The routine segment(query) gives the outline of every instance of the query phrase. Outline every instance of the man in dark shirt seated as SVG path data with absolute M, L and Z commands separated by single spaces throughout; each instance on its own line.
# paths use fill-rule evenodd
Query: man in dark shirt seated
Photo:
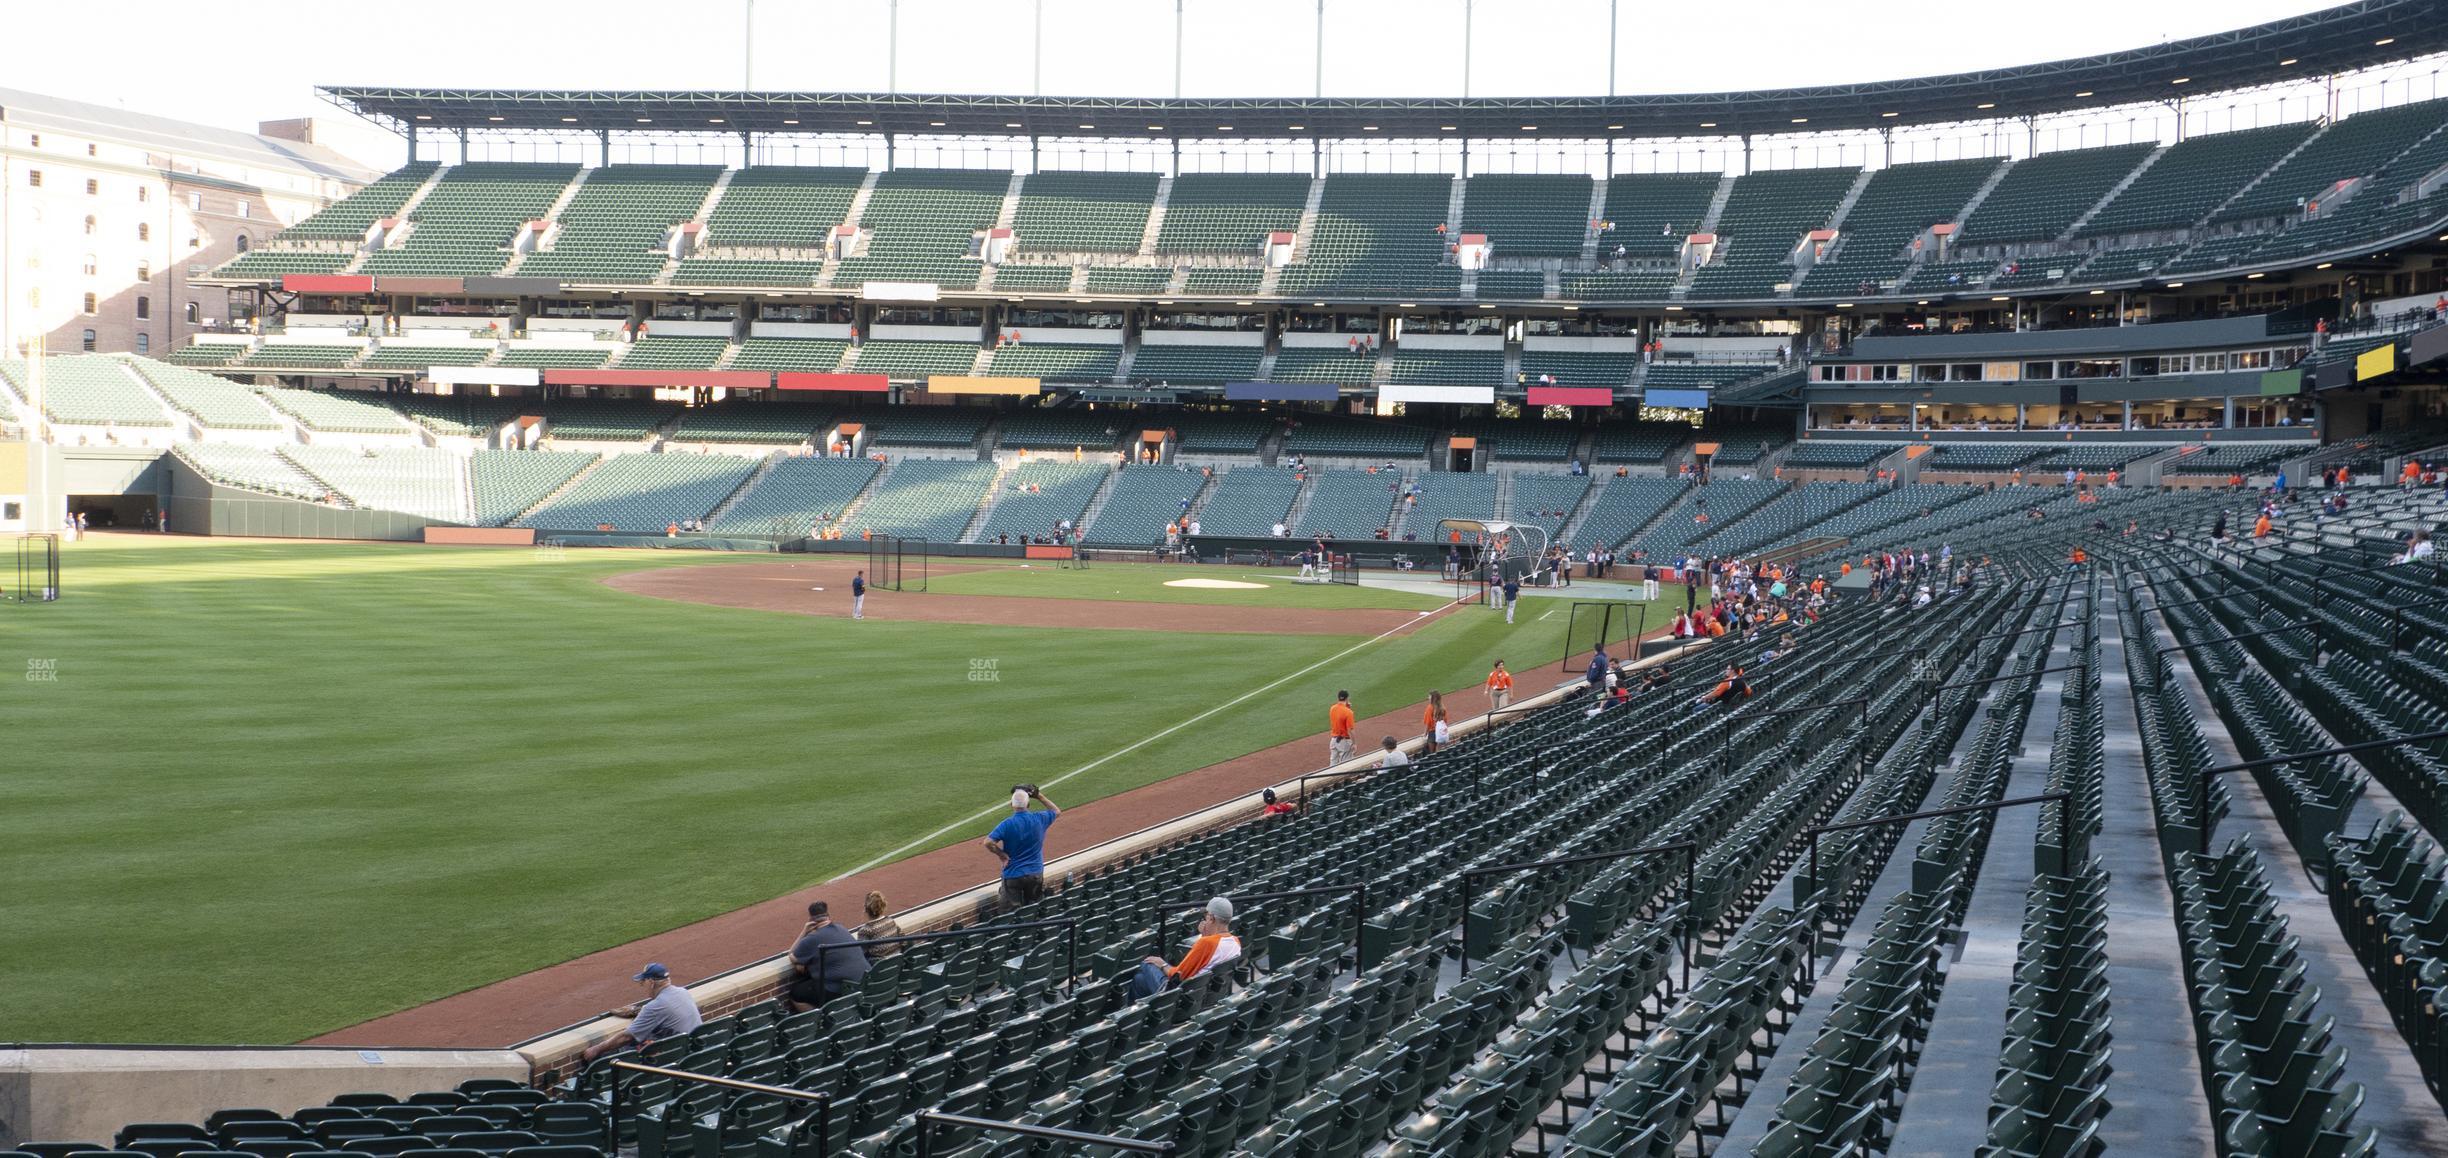
M 794 1012 L 806 1012 L 840 995 L 845 988 L 863 978 L 871 966 L 868 958 L 851 931 L 831 919 L 827 903 L 820 900 L 808 905 L 809 920 L 789 952 L 792 959 L 792 977 L 787 995 Z

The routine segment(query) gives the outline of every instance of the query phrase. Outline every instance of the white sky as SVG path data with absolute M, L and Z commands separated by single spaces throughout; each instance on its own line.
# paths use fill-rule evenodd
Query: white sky
M 649 89 L 740 87 L 744 0 L 428 0 L 398 7 L 332 2 L 225 8 L 182 0 L 7 1 L 0 23 L 7 86 L 239 129 L 279 116 L 346 116 L 313 96 L 317 84 Z M 2049 3 L 1928 6 L 1819 0 L 1619 0 L 1617 92 L 1691 92 L 1876 80 L 2057 60 L 2234 28 L 2328 6 L 2307 0 L 2057 0 Z M 1032 86 L 1030 0 L 899 0 L 898 91 L 1169 96 L 1173 91 L 1173 4 L 1160 0 L 1043 0 L 1043 88 Z M 1463 94 L 1463 0 L 1326 0 L 1326 95 L 1442 96 Z M 1471 36 L 1470 96 L 1606 93 L 1608 0 L 1479 0 Z M 1316 0 L 1184 0 L 1184 96 L 1308 95 L 1312 90 Z M 887 88 L 887 0 L 759 0 L 755 5 L 755 87 L 768 90 L 879 91 Z M 394 160 L 355 140 L 341 145 L 373 162 Z

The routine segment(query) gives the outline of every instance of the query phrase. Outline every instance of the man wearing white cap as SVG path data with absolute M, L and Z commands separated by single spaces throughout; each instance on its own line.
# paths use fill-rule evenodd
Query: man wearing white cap
M 1000 899 L 1006 910 L 1037 901 L 1044 895 L 1044 841 L 1046 832 L 1059 816 L 1059 808 L 1033 785 L 1017 785 L 1013 790 L 1010 801 L 1013 815 L 1000 822 L 984 842 L 985 849 L 1004 861 Z M 1032 803 L 1044 803 L 1045 811 L 1033 811 Z
M 1128 984 L 1127 993 L 1131 1000 L 1143 1000 L 1174 984 L 1195 979 L 1221 967 L 1227 968 L 1242 955 L 1240 940 L 1230 931 L 1235 912 L 1230 899 L 1219 896 L 1209 901 L 1198 929 L 1199 935 L 1179 965 L 1168 965 L 1161 956 L 1147 956 Z

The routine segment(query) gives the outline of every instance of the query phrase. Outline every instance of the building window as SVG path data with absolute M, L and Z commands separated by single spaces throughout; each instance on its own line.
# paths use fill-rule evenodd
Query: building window
M 149 241 L 150 233 L 148 223 L 140 223 L 137 228 L 137 236 L 140 241 Z
M 137 267 L 136 274 L 137 280 L 142 283 L 150 283 L 152 274 L 149 262 L 140 262 Z
M 137 188 L 138 200 L 141 203 L 149 203 L 149 187 L 139 185 Z
M 201 212 L 203 208 L 203 195 L 199 192 L 189 192 L 188 197 L 189 209 L 194 212 Z
M 236 215 L 243 219 L 251 217 L 251 201 L 241 200 L 236 203 Z
M 84 257 L 82 268 L 83 273 L 88 276 L 95 276 L 98 272 L 98 264 L 95 254 L 87 253 Z
M 149 333 L 140 332 L 135 335 L 134 344 L 134 351 L 139 354 L 148 354 L 150 345 Z
M 28 183 L 30 187 L 41 187 L 43 183 L 43 171 L 38 169 L 28 169 Z
M 184 321 L 191 325 L 199 323 L 200 315 L 199 303 L 190 301 L 185 303 L 183 311 Z
M 251 243 L 248 235 L 240 234 L 235 237 L 235 249 L 237 253 L 243 254 L 249 251 Z
M 135 317 L 140 320 L 149 320 L 151 316 L 149 297 L 145 296 L 138 296 L 135 300 Z
M 37 148 L 41 147 L 41 137 L 39 133 L 30 133 L 28 139 L 29 146 Z
M 98 314 L 98 299 L 96 293 L 88 292 L 82 295 L 82 312 L 89 317 Z
M 89 195 L 98 195 L 99 189 L 99 183 L 97 179 L 88 178 L 85 183 L 85 192 Z
M 98 146 L 90 142 L 87 147 L 87 152 L 88 156 L 98 156 Z
M 96 352 L 98 345 L 96 331 L 92 329 L 84 329 L 81 334 L 81 349 L 85 352 Z

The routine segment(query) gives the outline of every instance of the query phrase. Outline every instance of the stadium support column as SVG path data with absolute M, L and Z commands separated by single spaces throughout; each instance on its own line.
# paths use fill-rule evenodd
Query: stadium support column
M 1747 175 L 1751 172 L 1752 164 L 1752 137 L 1748 132 L 1742 135 L 1743 165 L 1742 175 Z
M 469 130 L 463 126 L 458 129 L 458 138 L 460 150 L 457 162 L 463 164 L 469 162 Z
M 1030 173 L 1038 172 L 1038 165 L 1040 138 L 1037 134 L 1030 134 L 1029 140 Z
M 757 163 L 754 148 L 755 135 L 752 129 L 743 129 L 740 133 L 743 150 L 743 166 L 749 166 Z M 607 154 L 607 164 L 609 163 Z
M 1882 167 L 1892 166 L 1893 162 L 1893 131 L 1891 126 L 1881 126 L 1880 135 L 1882 142 Z
M 890 172 L 895 166 L 895 136 L 893 132 L 888 131 L 883 134 L 886 152 L 886 169 Z
M 1322 99 L 1323 53 L 1325 43 L 1324 36 L 1324 16 L 1326 0 L 1317 0 L 1316 11 L 1314 65 L 1314 97 Z
M 610 129 L 601 127 L 597 132 L 599 147 L 600 164 L 607 166 L 611 164 L 610 151 Z
M 2037 154 L 2037 115 L 2028 115 L 2023 118 L 2023 122 L 2026 129 L 2027 143 L 2026 158 Z
M 412 124 L 405 133 L 407 151 L 406 160 L 408 164 L 413 165 L 419 160 L 418 153 L 418 145 L 419 133 Z
M 1183 88 L 1183 43 L 1184 21 L 1184 0 L 1176 0 L 1175 9 L 1175 81 L 1174 96 L 1177 101 L 1182 98 Z M 1179 148 L 1176 140 L 1176 153 Z

